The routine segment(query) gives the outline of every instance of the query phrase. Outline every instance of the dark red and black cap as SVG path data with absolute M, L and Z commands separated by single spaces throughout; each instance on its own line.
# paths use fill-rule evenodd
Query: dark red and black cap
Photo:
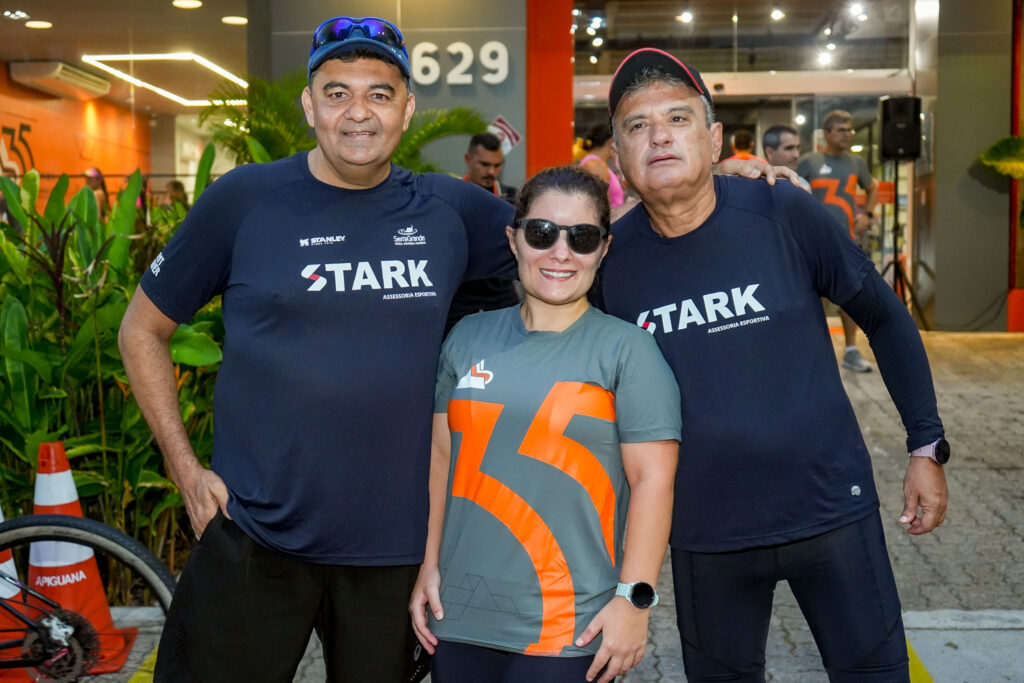
M 712 102 L 712 98 L 697 69 L 684 63 L 665 51 L 654 48 L 642 48 L 633 52 L 623 59 L 612 79 L 609 94 L 609 113 L 613 117 L 618 104 L 626 90 L 646 71 L 660 70 L 668 75 L 678 77 Z

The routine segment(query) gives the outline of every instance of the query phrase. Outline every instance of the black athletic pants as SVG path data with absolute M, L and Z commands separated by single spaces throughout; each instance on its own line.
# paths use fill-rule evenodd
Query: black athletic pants
M 728 681 L 761 682 L 765 680 L 765 650 L 775 586 L 779 580 L 787 580 L 810 627 L 831 682 L 909 683 L 908 658 L 899 600 L 885 544 L 880 515 L 875 512 L 861 520 L 809 539 L 780 545 L 726 553 L 696 553 L 674 548 L 671 552 L 677 614 L 687 678 L 691 683 L 702 681 Z
M 536 656 L 503 651 L 486 647 L 441 640 L 432 659 L 431 676 L 432 683 L 586 683 L 586 674 L 593 662 L 595 656 L 568 657 Z
M 406 607 L 418 572 L 418 566 L 334 566 L 310 564 L 287 558 L 257 544 L 219 512 L 196 544 L 178 584 L 161 639 L 154 676 L 156 683 L 200 682 L 205 683 L 291 683 L 314 628 L 323 645 L 328 680 L 332 683 L 397 683 L 403 680 L 415 641 Z

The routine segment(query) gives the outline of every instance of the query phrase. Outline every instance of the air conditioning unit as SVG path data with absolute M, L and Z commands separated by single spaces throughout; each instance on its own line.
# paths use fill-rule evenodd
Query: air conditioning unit
M 62 97 L 83 100 L 88 100 L 107 94 L 112 84 L 106 79 L 62 61 L 31 61 L 9 63 L 9 70 L 12 80 L 32 88 Z

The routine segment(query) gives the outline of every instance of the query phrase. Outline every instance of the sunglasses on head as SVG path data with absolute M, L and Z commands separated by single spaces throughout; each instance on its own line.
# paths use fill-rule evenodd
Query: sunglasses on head
M 328 43 L 348 41 L 352 36 L 354 31 L 358 29 L 364 37 L 400 51 L 405 52 L 404 39 L 399 29 L 389 22 L 374 18 L 357 19 L 346 17 L 338 17 L 324 22 L 316 29 L 310 54 L 312 55 L 317 49 Z
M 566 231 L 568 244 L 573 251 L 579 254 L 589 254 L 595 252 L 608 232 L 604 228 L 591 224 L 578 224 L 570 226 L 561 225 L 545 219 L 535 218 L 527 218 L 517 221 L 516 227 L 523 230 L 524 237 L 527 244 L 534 249 L 543 250 L 551 248 L 556 242 L 561 231 Z

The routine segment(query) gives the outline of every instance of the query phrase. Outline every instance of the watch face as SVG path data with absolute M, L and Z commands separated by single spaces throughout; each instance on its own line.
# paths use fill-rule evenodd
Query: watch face
M 645 609 L 651 607 L 654 601 L 655 595 L 654 588 L 649 584 L 645 582 L 637 582 L 633 587 L 630 596 L 630 600 L 635 607 Z
M 940 439 L 935 446 L 935 459 L 940 464 L 946 464 L 950 457 L 950 447 L 948 443 L 945 439 Z

